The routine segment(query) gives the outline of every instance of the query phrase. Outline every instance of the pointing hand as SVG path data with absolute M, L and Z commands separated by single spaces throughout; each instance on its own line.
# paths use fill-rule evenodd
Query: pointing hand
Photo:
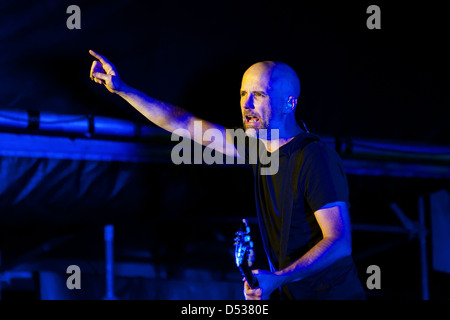
M 117 71 L 114 65 L 103 56 L 89 49 L 89 53 L 93 56 L 98 59 L 93 62 L 91 67 L 90 74 L 90 78 L 97 83 L 105 85 L 108 90 L 113 93 L 117 93 L 123 85 L 123 83 L 120 79 Z

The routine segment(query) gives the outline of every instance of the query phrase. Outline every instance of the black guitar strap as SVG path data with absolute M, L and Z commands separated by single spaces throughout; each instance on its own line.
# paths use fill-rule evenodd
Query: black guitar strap
M 283 199 L 282 216 L 282 226 L 278 261 L 279 263 L 279 269 L 286 267 L 286 258 L 289 236 L 292 213 L 294 194 L 294 188 L 296 188 L 298 183 L 298 175 L 293 176 L 296 165 L 296 161 L 303 150 L 309 143 L 320 140 L 320 137 L 310 134 L 306 134 L 304 138 L 300 140 L 297 146 L 295 146 L 294 150 L 289 159 L 286 178 L 288 177 L 284 182 L 282 192 Z M 288 178 L 292 176 L 292 180 Z

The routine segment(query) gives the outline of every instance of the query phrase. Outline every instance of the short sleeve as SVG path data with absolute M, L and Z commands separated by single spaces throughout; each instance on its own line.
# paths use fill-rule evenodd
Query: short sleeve
M 338 201 L 349 202 L 349 194 L 347 178 L 343 166 L 342 160 L 333 148 L 321 141 L 317 141 L 310 144 L 304 149 L 300 156 L 299 163 L 301 167 L 299 174 L 299 188 L 314 213 L 326 204 Z

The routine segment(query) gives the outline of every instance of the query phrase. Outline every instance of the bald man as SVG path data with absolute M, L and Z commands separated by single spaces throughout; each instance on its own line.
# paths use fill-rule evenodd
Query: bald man
M 280 299 L 284 300 L 317 299 L 365 299 L 364 291 L 359 280 L 351 254 L 352 250 L 347 180 L 341 160 L 333 149 L 321 141 L 317 135 L 311 134 L 296 121 L 295 113 L 300 93 L 300 83 L 296 72 L 285 63 L 273 61 L 258 62 L 248 68 L 241 79 L 240 101 L 243 123 L 244 135 L 235 135 L 224 127 L 198 118 L 184 109 L 157 100 L 129 86 L 123 82 L 113 64 L 103 56 L 90 50 L 90 54 L 99 60 L 93 62 L 90 72 L 91 79 L 122 97 L 153 123 L 170 132 L 182 128 L 188 138 L 230 156 L 249 159 L 251 148 L 238 148 L 253 139 L 263 144 L 267 154 L 276 155 L 279 162 L 279 170 L 271 174 L 262 175 L 260 169 L 266 165 L 261 160 L 253 164 L 256 208 L 262 239 L 271 270 L 253 270 L 258 283 L 258 288 L 251 288 L 246 280 L 244 284 L 244 295 L 247 300 Z M 225 137 L 219 144 L 213 144 L 202 135 L 194 134 L 194 124 L 201 120 L 203 130 L 215 129 Z M 275 129 L 276 135 L 271 134 Z

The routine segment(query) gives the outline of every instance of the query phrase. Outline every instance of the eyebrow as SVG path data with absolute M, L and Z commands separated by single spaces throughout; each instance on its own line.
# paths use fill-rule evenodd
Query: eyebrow
M 268 95 L 268 93 L 264 91 L 259 90 L 250 91 L 253 93 L 259 93 L 261 94 Z M 245 90 L 242 89 L 241 88 L 240 93 L 247 92 L 249 91 Z

